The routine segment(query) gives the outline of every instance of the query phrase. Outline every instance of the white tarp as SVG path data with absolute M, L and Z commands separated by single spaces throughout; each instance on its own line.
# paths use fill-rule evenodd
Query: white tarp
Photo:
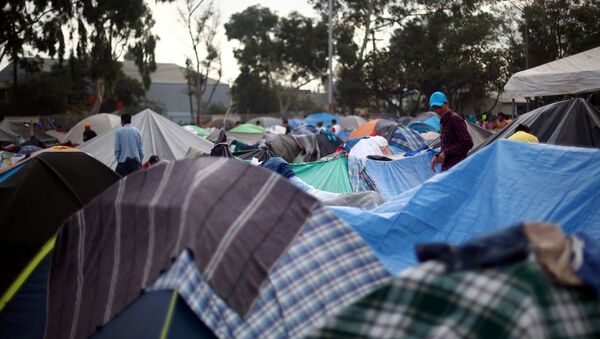
M 213 144 L 206 140 L 186 131 L 184 128 L 164 117 L 148 109 L 132 116 L 132 125 L 140 130 L 142 137 L 144 157 L 143 162 L 147 161 L 151 155 L 158 155 L 161 160 L 176 160 L 184 158 L 189 148 L 192 147 L 204 153 L 210 154 Z M 114 142 L 116 129 L 113 129 L 103 135 L 95 138 L 81 145 L 79 149 L 90 154 L 103 163 L 113 169 L 117 166 L 114 154 Z
M 511 97 L 515 97 L 519 96 L 530 97 L 570 94 L 598 91 L 600 90 L 600 46 L 596 48 L 533 68 L 514 74 L 509 80 L 504 88 L 506 96 Z
M 70 141 L 74 144 L 78 145 L 83 143 L 83 133 L 85 129 L 85 123 L 91 123 L 91 129 L 96 132 L 97 136 L 101 136 L 116 127 L 120 126 L 120 118 L 118 115 L 107 113 L 98 114 L 92 115 L 83 119 L 70 129 L 68 133 L 59 140 L 63 143 Z

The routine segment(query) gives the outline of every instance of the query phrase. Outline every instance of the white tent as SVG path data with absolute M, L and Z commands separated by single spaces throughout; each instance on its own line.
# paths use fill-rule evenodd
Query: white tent
M 85 123 L 91 123 L 91 129 L 97 133 L 97 136 L 101 136 L 116 127 L 120 126 L 120 118 L 118 115 L 106 113 L 92 115 L 83 119 L 70 129 L 68 133 L 59 140 L 64 143 L 70 140 L 73 144 L 78 145 L 83 143 L 83 135 Z
M 132 116 L 132 125 L 140 130 L 144 149 L 144 161 L 147 161 L 151 155 L 158 155 L 161 160 L 176 160 L 184 158 L 189 148 L 192 147 L 204 153 L 209 154 L 214 144 L 187 131 L 182 127 L 166 118 L 148 109 Z M 86 152 L 93 156 L 100 161 L 111 168 L 116 168 L 116 162 L 114 152 L 114 142 L 116 129 L 113 129 L 106 134 L 97 137 L 83 144 L 79 147 L 82 151 Z
M 512 76 L 504 87 L 507 96 L 512 97 L 522 96 L 527 97 L 545 96 L 582 93 L 596 91 L 600 91 L 600 46 L 596 48 L 517 73 Z

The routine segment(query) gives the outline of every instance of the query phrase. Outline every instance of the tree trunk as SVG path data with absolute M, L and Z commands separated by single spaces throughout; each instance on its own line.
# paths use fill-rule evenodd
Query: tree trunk
M 94 103 L 90 112 L 90 115 L 97 114 L 99 113 L 103 100 L 105 92 L 105 85 L 103 77 L 98 79 L 96 79 L 96 99 Z

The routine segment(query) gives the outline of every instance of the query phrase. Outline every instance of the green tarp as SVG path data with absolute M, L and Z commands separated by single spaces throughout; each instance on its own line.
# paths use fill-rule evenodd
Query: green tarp
M 294 163 L 290 164 L 292 168 L 299 178 L 318 189 L 331 192 L 340 193 L 351 193 L 352 189 L 349 178 L 348 169 L 348 161 L 346 157 L 340 157 L 332 160 L 303 163 Z
M 258 134 L 261 133 L 265 133 L 266 131 L 264 128 L 255 124 L 242 124 L 230 130 L 230 132 L 243 133 L 254 133 Z

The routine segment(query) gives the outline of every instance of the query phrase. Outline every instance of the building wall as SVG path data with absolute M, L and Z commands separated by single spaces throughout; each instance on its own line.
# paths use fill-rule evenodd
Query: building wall
M 148 99 L 162 104 L 165 109 L 165 113 L 174 112 L 190 112 L 189 96 L 186 94 L 187 88 L 187 84 L 169 83 L 153 83 L 145 95 Z M 211 101 L 211 104 L 216 104 L 227 108 L 229 106 L 230 96 L 229 86 L 226 84 L 219 84 L 216 89 Z M 213 86 L 209 85 L 203 96 L 203 102 L 207 101 Z M 195 98 L 192 98 L 194 109 L 196 111 Z

